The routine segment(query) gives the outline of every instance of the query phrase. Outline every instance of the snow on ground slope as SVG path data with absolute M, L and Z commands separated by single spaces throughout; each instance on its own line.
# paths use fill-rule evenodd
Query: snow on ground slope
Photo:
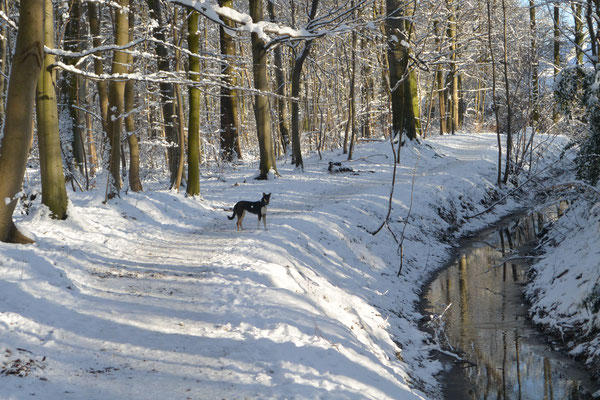
M 304 173 L 280 164 L 281 177 L 270 181 L 254 181 L 252 166 L 202 179 L 203 199 L 191 198 L 155 187 L 102 204 L 103 190 L 70 194 L 69 218 L 65 221 L 51 221 L 45 208 L 35 201 L 28 215 L 17 216 L 17 223 L 37 239 L 35 245 L 0 245 L 0 398 L 89 399 L 404 399 L 436 397 L 438 386 L 434 377 L 441 366 L 427 357 L 432 346 L 416 326 L 421 317 L 415 309 L 422 283 L 449 257 L 448 238 L 479 228 L 519 205 L 510 199 L 481 218 L 465 220 L 498 197 L 495 187 L 497 154 L 494 134 L 443 136 L 402 148 L 390 225 L 375 236 L 370 234 L 386 216 L 393 161 L 389 142 L 361 144 L 355 149 L 355 161 L 342 163 L 354 173 L 328 174 L 328 162 L 346 160 L 339 151 L 306 158 Z M 242 233 L 226 217 L 237 200 L 259 200 L 263 191 L 272 193 L 265 230 L 257 228 L 255 215 L 246 216 Z M 395 277 L 400 264 L 399 248 L 390 230 L 399 238 L 404 234 L 402 275 Z M 543 144 L 557 154 L 558 145 L 547 139 Z
M 580 196 L 561 217 L 552 226 L 541 247 L 542 253 L 541 259 L 533 265 L 533 278 L 527 289 L 526 293 L 532 303 L 531 308 L 533 320 L 559 337 L 570 351 L 571 355 L 581 357 L 596 377 L 600 379 L 600 251 L 597 246 L 600 241 L 600 205 L 597 201 L 597 193 L 593 194 L 591 201 L 585 198 L 591 196 Z

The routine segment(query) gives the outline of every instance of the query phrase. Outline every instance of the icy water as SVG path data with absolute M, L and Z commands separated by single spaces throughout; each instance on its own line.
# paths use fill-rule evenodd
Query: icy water
M 543 215 L 531 215 L 510 221 L 467 242 L 457 260 L 437 276 L 426 289 L 424 310 L 430 314 L 443 316 L 436 320 L 444 329 L 437 329 L 438 339 L 459 354 L 462 359 L 444 358 L 452 367 L 444 376 L 444 392 L 447 399 L 510 399 L 555 400 L 591 399 L 600 387 L 580 365 L 561 353 L 554 350 L 527 317 L 527 309 L 523 297 L 523 291 L 529 259 L 527 255 L 536 239 L 536 235 L 551 218 L 555 218 L 556 212 Z

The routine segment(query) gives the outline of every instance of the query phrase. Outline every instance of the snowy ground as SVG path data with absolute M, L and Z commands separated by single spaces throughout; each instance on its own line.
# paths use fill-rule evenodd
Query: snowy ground
M 485 209 L 498 195 L 495 188 L 497 154 L 494 134 L 440 136 L 402 149 L 390 227 L 399 240 L 404 235 L 402 276 L 396 277 L 400 259 L 398 246 L 389 230 L 370 235 L 386 215 L 393 161 L 389 142 L 361 144 L 355 150 L 355 161 L 346 163 L 356 173 L 328 174 L 328 162 L 346 159 L 340 152 L 326 152 L 321 162 L 317 156 L 306 157 L 304 173 L 279 165 L 282 177 L 268 181 L 253 181 L 255 164 L 216 176 L 205 176 L 201 182 L 203 199 L 190 199 L 146 182 L 146 192 L 126 195 L 103 206 L 103 190 L 70 194 L 71 204 L 67 221 L 52 221 L 37 199 L 27 215 L 16 216 L 18 225 L 36 239 L 35 245 L 0 245 L 0 399 L 42 398 L 47 399 L 386 399 L 436 398 L 438 388 L 435 377 L 441 366 L 428 358 L 432 346 L 416 326 L 421 317 L 415 309 L 422 283 L 449 257 L 448 239 L 482 227 L 520 205 L 510 199 L 478 219 L 463 219 Z M 246 216 L 243 233 L 237 231 L 228 211 L 237 200 L 259 200 L 262 192 L 272 192 L 266 231 L 257 228 L 255 216 Z M 547 137 L 542 143 L 555 157 L 560 146 Z M 546 164 L 560 165 L 550 158 Z
M 533 265 L 533 279 L 527 288 L 527 294 L 532 304 L 531 311 L 534 321 L 552 333 L 559 339 L 559 347 L 566 347 L 571 355 L 578 357 L 585 362 L 596 378 L 600 379 L 600 253 L 598 246 L 600 242 L 600 203 L 598 203 L 598 192 L 592 188 L 576 185 L 577 196 L 567 196 L 576 199 L 565 213 L 553 226 L 541 247 L 543 252 L 542 259 Z

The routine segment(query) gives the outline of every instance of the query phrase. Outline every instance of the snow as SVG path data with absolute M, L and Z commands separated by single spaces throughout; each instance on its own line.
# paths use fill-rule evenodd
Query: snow
M 219 176 L 205 175 L 201 182 L 202 198 L 194 198 L 163 189 L 165 182 L 144 182 L 147 192 L 126 194 L 104 205 L 102 187 L 88 192 L 70 193 L 69 219 L 55 222 L 37 197 L 26 215 L 21 205 L 15 216 L 18 227 L 36 238 L 35 245 L 0 245 L 0 398 L 17 399 L 34 396 L 46 399 L 224 399 L 404 399 L 437 398 L 440 388 L 435 376 L 442 366 L 430 357 L 431 344 L 426 334 L 417 329 L 421 317 L 416 308 L 422 283 L 447 260 L 454 238 L 482 227 L 521 205 L 510 198 L 479 218 L 465 218 L 484 210 L 500 195 L 496 187 L 496 136 L 491 134 L 462 134 L 428 139 L 417 145 L 410 142 L 402 149 L 389 228 L 399 239 L 404 231 L 402 275 L 396 276 L 400 263 L 398 246 L 389 230 L 370 235 L 387 214 L 393 159 L 389 142 L 361 143 L 355 147 L 354 161 L 348 163 L 341 151 L 325 152 L 323 160 L 314 155 L 305 158 L 305 172 L 279 161 L 280 178 L 254 181 L 256 162 L 225 171 Z M 245 216 L 244 231 L 236 232 L 235 221 L 226 220 L 235 201 L 260 199 L 262 193 L 272 193 L 267 218 L 267 231 L 255 225 L 255 215 Z M 557 158 L 562 141 L 550 141 L 538 136 L 547 148 L 545 165 L 562 168 Z M 328 161 L 340 161 L 355 172 L 329 174 Z
M 264 21 L 260 21 L 254 22 L 249 15 L 238 11 L 228 7 L 222 7 L 216 4 L 207 1 L 189 0 L 168 0 L 169 2 L 191 8 L 202 14 L 210 20 L 224 26 L 223 17 L 240 25 L 235 28 L 228 27 L 233 30 L 244 31 L 257 34 L 259 38 L 269 44 L 271 39 L 269 35 L 282 36 L 299 39 L 300 38 L 313 38 L 322 35 L 323 33 L 313 34 L 306 35 L 306 29 L 298 30 L 288 27 L 282 27 L 275 23 Z
M 526 293 L 532 303 L 531 312 L 534 321 L 558 336 L 562 340 L 573 356 L 581 356 L 598 378 L 600 371 L 600 321 L 597 308 L 600 304 L 600 255 L 597 244 L 600 240 L 600 205 L 591 203 L 582 196 L 578 199 L 552 227 L 542 246 L 543 256 L 533 267 L 534 275 L 532 282 L 528 285 Z

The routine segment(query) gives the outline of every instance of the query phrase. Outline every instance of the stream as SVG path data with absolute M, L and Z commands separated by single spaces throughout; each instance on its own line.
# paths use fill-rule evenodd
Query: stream
M 513 399 L 555 400 L 593 399 L 592 394 L 600 391 L 600 384 L 593 381 L 583 367 L 562 352 L 553 350 L 548 338 L 535 327 L 529 318 L 523 294 L 527 271 L 531 261 L 531 250 L 536 243 L 538 232 L 561 211 L 560 207 L 554 207 L 541 214 L 522 215 L 508 219 L 463 243 L 456 260 L 438 273 L 425 289 L 421 308 L 425 315 L 434 315 L 428 326 L 438 341 L 449 352 L 440 354 L 440 359 L 448 367 L 442 377 L 445 399 Z

